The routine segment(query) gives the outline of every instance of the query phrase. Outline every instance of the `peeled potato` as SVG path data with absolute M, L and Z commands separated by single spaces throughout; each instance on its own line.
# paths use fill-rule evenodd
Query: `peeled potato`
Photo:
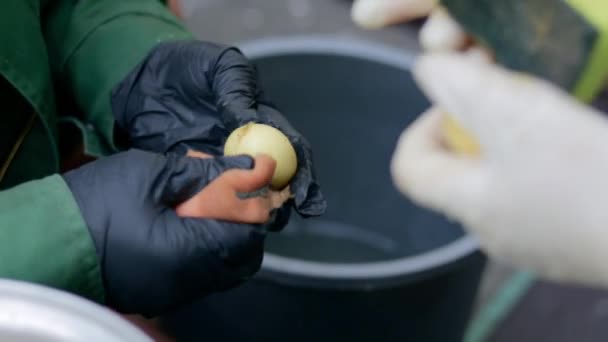
M 289 183 L 295 174 L 298 166 L 296 151 L 286 135 L 279 130 L 269 125 L 256 123 L 249 123 L 233 131 L 228 138 L 224 146 L 224 155 L 228 156 L 241 155 L 247 155 L 254 157 L 259 154 L 265 154 L 273 158 L 276 162 L 276 168 L 271 181 L 271 188 L 275 190 L 280 190 L 285 188 Z

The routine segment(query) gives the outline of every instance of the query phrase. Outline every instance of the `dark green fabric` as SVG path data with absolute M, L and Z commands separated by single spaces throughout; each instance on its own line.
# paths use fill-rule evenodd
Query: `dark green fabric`
M 81 294 L 93 300 L 102 301 L 103 292 L 99 275 L 99 268 L 93 244 L 73 197 L 62 178 L 58 174 L 36 181 L 28 182 L 0 193 L 0 267 L 0 276 L 15 279 L 39 283 Z
M 3 115 L 0 115 L 0 164 L 7 159 L 21 135 L 27 134 L 27 137 L 19 148 L 19 153 L 14 158 L 14 165 L 21 165 L 21 168 L 9 168 L 0 184 L 0 189 L 32 179 L 39 178 L 52 173 L 55 169 L 54 155 L 49 152 L 49 145 L 34 143 L 38 141 L 46 141 L 47 133 L 40 119 L 36 115 L 27 101 L 21 96 L 17 90 L 4 79 L 0 77 L 0 93 L 2 97 L 3 108 L 2 109 Z M 31 128 L 29 124 L 32 119 L 36 119 Z
M 113 139 L 114 124 L 110 106 L 110 90 L 132 70 L 155 45 L 162 41 L 193 38 L 161 2 L 148 0 L 82 0 L 80 1 L 62 1 L 49 8 L 45 28 L 53 72 L 61 83 L 69 86 L 78 105 L 85 113 L 85 120 L 93 126 L 102 139 L 97 145 L 90 143 L 85 146 L 89 154 L 96 156 L 103 155 L 116 150 Z
M 52 168 L 56 169 L 58 165 L 58 158 L 56 144 L 57 139 L 55 105 L 47 52 L 40 25 L 40 2 L 33 0 L 1 0 L 0 5 L 0 74 L 14 86 L 39 115 L 47 136 L 41 143 L 46 147 L 45 153 L 52 156 Z M 1 126 L 0 135 L 11 134 L 23 127 Z M 19 113 L 4 113 L 0 115 L 12 115 L 17 116 L 25 123 L 25 118 L 30 116 L 32 112 L 21 112 Z M 2 94 L 3 104 L 13 100 L 10 94 Z M 47 165 L 39 167 L 47 169 Z M 9 108 L 14 107 L 8 104 Z
M 1 0 L 0 5 L 0 95 L 4 108 L 0 111 L 0 170 L 33 114 L 36 120 L 27 133 L 5 175 L 0 181 L 0 196 L 0 276 L 38 282 L 72 291 L 95 300 L 103 300 L 103 290 L 101 277 L 91 239 L 70 192 L 59 175 L 58 122 L 72 121 L 81 129 L 88 154 L 99 156 L 113 152 L 113 118 L 110 108 L 110 89 L 122 79 L 158 41 L 191 37 L 159 0 Z

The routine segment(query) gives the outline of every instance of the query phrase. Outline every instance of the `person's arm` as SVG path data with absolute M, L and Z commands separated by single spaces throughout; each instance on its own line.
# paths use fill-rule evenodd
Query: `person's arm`
M 69 87 L 70 92 L 85 115 L 87 120 L 102 137 L 105 143 L 113 144 L 114 119 L 110 107 L 110 90 L 119 83 L 149 52 L 157 44 L 164 41 L 190 39 L 194 38 L 160 0 L 86 0 L 78 1 L 56 0 L 45 10 L 44 27 L 52 68 L 62 84 Z M 93 155 L 97 151 L 90 151 Z
M 63 174 L 28 182 L 0 193 L 0 278 L 16 279 L 50 286 L 95 300 L 123 313 L 139 313 L 149 316 L 160 314 L 213 292 L 220 291 L 239 285 L 258 271 L 261 264 L 266 233 L 261 226 L 269 219 L 270 199 L 264 198 L 239 199 L 235 194 L 239 191 L 247 192 L 271 181 L 275 165 L 271 158 L 260 156 L 254 159 L 244 156 L 207 158 L 194 158 L 172 154 L 158 154 L 132 149 L 92 162 Z M 190 198 L 194 198 L 199 206 L 189 217 L 179 217 L 172 208 Z M 220 199 L 234 204 L 222 209 L 214 202 L 214 218 L 210 218 L 204 198 Z
M 13 188 L 0 192 L 0 267 L 0 278 L 8 278 L 33 282 L 70 291 L 99 302 L 103 302 L 104 294 L 96 252 L 90 234 L 70 191 L 60 175 L 54 175 L 39 180 L 27 182 Z

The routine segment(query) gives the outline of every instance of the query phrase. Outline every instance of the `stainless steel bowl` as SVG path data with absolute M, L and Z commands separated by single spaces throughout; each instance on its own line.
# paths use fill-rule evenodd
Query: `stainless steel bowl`
M 152 340 L 132 325 L 110 310 L 77 296 L 51 288 L 19 281 L 7 280 L 0 280 L 0 341 L 31 342 L 70 342 L 74 341 L 133 342 L 148 342 Z

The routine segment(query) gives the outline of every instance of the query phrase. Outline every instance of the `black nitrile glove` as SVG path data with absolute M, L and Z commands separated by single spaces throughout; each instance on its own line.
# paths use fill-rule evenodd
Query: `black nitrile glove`
M 299 164 L 297 172 L 291 183 L 291 190 L 295 197 L 293 203 L 297 212 L 305 217 L 322 215 L 326 208 L 326 203 L 315 176 L 310 145 L 304 137 L 292 127 L 285 117 L 264 99 L 258 85 L 256 69 L 237 48 L 198 41 L 181 41 L 160 44 L 114 90 L 112 96 L 112 106 L 118 125 L 129 134 L 132 145 L 138 148 L 159 152 L 174 151 L 184 153 L 188 148 L 216 155 L 222 155 L 224 142 L 233 130 L 249 122 L 265 123 L 277 128 L 287 135 L 296 149 Z
M 248 157 L 221 157 L 206 159 L 190 158 L 171 153 L 164 155 L 138 150 L 130 150 L 88 164 L 65 174 L 64 178 L 73 194 L 91 234 L 99 257 L 107 302 L 109 306 L 126 313 L 139 313 L 149 316 L 157 315 L 209 293 L 227 289 L 238 285 L 259 270 L 262 261 L 265 235 L 256 225 L 240 224 L 204 219 L 180 218 L 172 208 L 195 194 L 226 170 L 235 168 L 250 169 L 254 161 Z

